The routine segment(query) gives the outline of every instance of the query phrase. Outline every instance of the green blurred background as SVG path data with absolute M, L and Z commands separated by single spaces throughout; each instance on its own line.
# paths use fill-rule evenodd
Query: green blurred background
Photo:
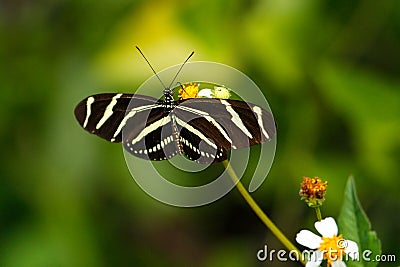
M 83 131 L 74 118 L 73 109 L 80 100 L 89 95 L 102 92 L 132 92 L 152 74 L 133 46 L 139 44 L 158 71 L 179 63 L 194 49 L 196 53 L 192 60 L 207 60 L 227 64 L 244 72 L 257 83 L 269 101 L 278 125 L 278 143 L 276 156 L 269 177 L 253 195 L 263 208 L 292 241 L 299 229 L 312 228 L 316 215 L 299 200 L 298 191 L 302 175 L 319 176 L 329 182 L 327 200 L 322 210 L 324 216 L 338 217 L 347 176 L 354 174 L 360 200 L 381 240 L 384 254 L 396 254 L 399 259 L 400 203 L 399 197 L 400 181 L 400 1 L 332 1 L 244 1 L 215 0 L 195 1 L 95 1 L 89 0 L 55 1 L 1 0 L 0 5 L 0 143 L 0 266 L 265 266 L 300 266 L 296 263 L 258 262 L 255 253 L 266 244 L 272 249 L 283 248 L 248 207 L 235 189 L 215 203 L 199 208 L 176 208 L 158 202 L 141 191 L 130 175 L 125 163 L 121 146 L 113 145 Z M 381 266 L 395 266 L 388 262 Z

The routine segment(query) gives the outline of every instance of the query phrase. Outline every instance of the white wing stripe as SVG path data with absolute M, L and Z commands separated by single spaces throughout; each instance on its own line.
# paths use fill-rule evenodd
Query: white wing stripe
M 157 105 L 151 104 L 152 105 L 148 105 L 135 108 L 129 111 L 129 113 L 125 115 L 125 116 L 118 127 L 114 134 L 112 140 L 111 138 L 111 142 L 114 142 L 117 135 L 121 132 L 127 121 L 131 118 L 138 112 L 150 109 L 157 107 Z
M 199 131 L 187 123 L 181 120 L 177 117 L 175 117 L 176 122 L 181 126 L 185 128 L 191 132 L 196 135 L 202 140 L 204 141 L 209 145 L 215 149 L 217 149 L 217 146 L 205 136 Z
M 209 114 L 209 113 L 196 109 L 188 107 L 181 105 L 180 105 L 175 108 L 190 112 L 196 114 L 203 116 L 208 116 Z
M 86 116 L 83 126 L 83 128 L 86 128 L 89 118 L 91 114 L 91 106 L 95 100 L 94 97 L 90 97 L 87 99 L 86 106 Z
M 219 123 L 206 112 L 183 106 L 177 106 L 176 108 L 186 111 L 196 114 L 197 114 L 205 118 L 211 123 L 215 126 L 228 142 L 232 144 L 232 141 L 226 132 Z M 233 148 L 235 148 L 234 145 Z
M 257 116 L 257 120 L 259 125 L 262 130 L 262 132 L 267 139 L 271 139 L 270 138 L 265 128 L 264 127 L 262 116 L 262 111 L 260 107 L 256 106 L 255 107 L 254 105 L 253 110 Z
M 121 97 L 122 95 L 123 94 L 118 94 L 114 96 L 109 104 L 106 108 L 104 112 L 103 116 L 100 120 L 96 126 L 96 129 L 98 129 L 106 122 L 108 118 L 112 116 L 113 112 L 113 108 L 117 103 L 117 99 Z
M 149 125 L 142 130 L 137 137 L 132 140 L 131 143 L 133 145 L 139 141 L 150 133 L 159 128 L 167 124 L 171 121 L 171 117 L 169 116 L 167 116 L 160 119 Z
M 243 132 L 251 139 L 253 138 L 252 134 L 251 134 L 243 123 L 239 116 L 234 110 L 231 106 L 231 104 L 225 100 L 223 100 L 221 99 L 220 101 L 225 107 L 228 113 L 232 116 L 231 121 Z

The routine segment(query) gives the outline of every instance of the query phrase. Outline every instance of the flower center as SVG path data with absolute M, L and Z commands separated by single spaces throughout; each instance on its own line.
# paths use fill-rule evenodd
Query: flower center
M 299 193 L 301 197 L 301 199 L 305 201 L 310 207 L 317 207 L 321 206 L 324 200 L 324 196 L 326 192 L 327 188 L 327 182 L 323 182 L 320 178 L 316 177 L 314 178 L 304 177 L 303 181 L 301 184 L 301 188 Z
M 198 84 L 190 83 L 188 84 L 183 85 L 183 88 L 179 90 L 179 97 L 182 99 L 193 98 L 197 98 L 198 96 L 199 86 Z
M 339 260 L 341 260 L 345 252 L 346 244 L 346 242 L 341 235 L 337 236 L 335 235 L 332 237 L 322 237 L 322 242 L 320 243 L 320 247 L 317 249 L 324 253 L 323 254 L 323 258 L 327 260 L 328 266 L 331 266 L 332 262 Z

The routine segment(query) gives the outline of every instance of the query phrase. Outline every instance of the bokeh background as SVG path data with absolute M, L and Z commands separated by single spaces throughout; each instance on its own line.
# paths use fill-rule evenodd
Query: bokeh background
M 216 0 L 194 1 L 163 0 L 155 1 L 117 1 L 67 0 L 52 1 L 2 0 L 0 4 L 0 250 L 0 266 L 300 266 L 296 263 L 258 262 L 255 253 L 266 244 L 272 249 L 283 248 L 252 212 L 235 189 L 215 203 L 199 208 L 176 208 L 158 202 L 141 191 L 130 175 L 125 163 L 121 146 L 108 143 L 83 131 L 74 118 L 73 111 L 76 104 L 87 95 L 104 92 L 132 92 L 151 75 L 150 70 L 133 46 L 139 44 L 158 71 L 179 63 L 193 50 L 197 52 L 191 61 L 206 60 L 227 64 L 244 72 L 257 83 L 269 101 L 278 125 L 278 142 L 275 160 L 268 178 L 253 195 L 263 208 L 292 241 L 300 229 L 313 228 L 315 213 L 299 200 L 298 191 L 302 176 L 319 176 L 330 183 L 322 215 L 338 217 L 347 176 L 354 175 L 360 200 L 381 240 L 384 254 L 397 254 L 399 260 L 400 202 L 399 198 L 400 182 L 400 2 L 395 0 L 372 1 L 288 1 L 244 1 Z M 380 266 L 398 266 L 398 263 L 385 263 Z

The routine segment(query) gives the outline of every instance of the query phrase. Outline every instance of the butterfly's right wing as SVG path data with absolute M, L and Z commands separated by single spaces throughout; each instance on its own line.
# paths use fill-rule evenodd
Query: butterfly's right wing
M 180 100 L 175 103 L 176 106 L 172 113 L 175 118 L 178 129 L 180 141 L 182 145 L 183 153 L 190 159 L 200 163 L 212 163 L 227 160 L 230 149 L 238 149 L 247 147 L 269 141 L 276 135 L 275 123 L 272 114 L 268 111 L 257 105 L 243 101 L 226 99 L 204 98 L 192 98 L 184 101 Z

